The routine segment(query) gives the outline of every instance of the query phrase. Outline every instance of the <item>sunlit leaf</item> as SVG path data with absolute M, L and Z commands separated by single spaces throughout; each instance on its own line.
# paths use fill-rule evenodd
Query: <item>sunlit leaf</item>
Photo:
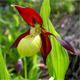
M 19 24 L 19 20 L 18 16 L 14 14 L 13 16 L 16 22 L 16 26 L 20 25 Z
M 11 80 L 11 78 L 8 72 L 5 64 L 4 59 L 2 55 L 1 48 L 0 49 L 0 80 Z
M 41 8 L 40 14 L 42 18 L 43 22 L 43 26 L 46 26 L 47 30 L 48 28 L 47 21 L 49 17 L 50 11 L 50 7 L 48 3 L 49 3 L 49 0 L 44 0 L 44 1 Z
M 52 49 L 47 58 L 47 64 L 49 72 L 49 77 L 54 77 L 56 79 L 64 79 L 65 75 L 66 72 L 69 64 L 69 60 L 68 55 L 66 51 L 56 39 L 54 36 L 50 36 L 51 46 L 52 44 Z M 50 8 L 49 4 L 49 0 L 44 0 L 41 8 L 41 13 L 40 14 L 43 20 L 43 24 L 45 24 L 43 26 L 46 30 L 59 37 L 61 36 L 55 31 L 55 30 L 51 22 L 48 18 L 49 18 Z

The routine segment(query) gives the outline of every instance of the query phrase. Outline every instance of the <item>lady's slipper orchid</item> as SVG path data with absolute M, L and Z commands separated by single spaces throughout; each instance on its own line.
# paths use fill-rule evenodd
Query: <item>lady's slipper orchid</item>
M 40 50 L 41 50 L 41 53 L 44 60 L 45 65 L 46 64 L 46 60 L 47 56 L 51 50 L 52 47 L 51 46 L 50 39 L 49 41 L 48 35 L 53 35 L 64 48 L 70 51 L 75 54 L 75 52 L 71 45 L 66 41 L 62 40 L 57 36 L 56 36 L 53 34 L 47 31 L 42 27 L 43 23 L 42 19 L 38 13 L 33 9 L 29 7 L 22 7 L 15 5 L 11 5 L 14 7 L 18 10 L 19 14 L 21 15 L 25 22 L 27 22 L 29 25 L 34 26 L 25 33 L 19 36 L 17 39 L 12 45 L 9 50 L 13 48 L 16 48 L 17 47 L 19 53 L 25 56 L 31 56 L 35 54 Z

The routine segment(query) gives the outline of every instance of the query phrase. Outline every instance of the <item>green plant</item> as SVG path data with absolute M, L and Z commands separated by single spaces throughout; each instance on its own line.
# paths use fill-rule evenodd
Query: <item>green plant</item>
M 50 36 L 51 43 L 52 45 L 52 49 L 47 58 L 47 64 L 49 72 L 49 77 L 52 77 L 56 80 L 60 80 L 58 79 L 64 80 L 65 74 L 68 68 L 69 63 L 69 59 L 68 55 L 66 51 L 54 37 Z M 47 0 L 44 0 L 44 1 L 41 8 L 41 14 L 43 21 L 44 24 L 43 25 L 45 29 L 54 34 L 55 34 L 55 35 L 60 37 L 60 36 L 55 30 L 50 20 L 49 19 L 50 11 L 49 0 L 45 1 Z M 47 4 L 47 8 L 46 6 Z M 66 66 L 65 64 L 66 62 Z
M 69 60 L 68 55 L 65 49 L 63 48 L 65 48 L 70 51 L 74 53 L 75 53 L 75 52 L 69 43 L 65 41 L 61 40 L 61 39 L 60 35 L 56 32 L 50 20 L 49 21 L 50 9 L 49 0 L 44 0 L 42 5 L 40 13 L 41 17 L 35 12 L 35 10 L 31 9 L 33 10 L 32 12 L 36 14 L 32 15 L 34 14 L 30 14 L 34 17 L 33 18 L 29 18 L 30 17 L 32 16 L 28 16 L 23 13 L 21 15 L 22 16 L 24 20 L 26 20 L 25 15 L 28 18 L 32 20 L 33 19 L 33 23 L 29 22 L 28 23 L 28 19 L 26 22 L 32 26 L 34 27 L 30 29 L 31 31 L 31 35 L 29 31 L 25 33 L 26 35 L 23 34 L 23 37 L 22 34 L 20 39 L 18 38 L 16 42 L 12 45 L 10 49 L 15 47 L 17 47 L 18 44 L 21 39 L 28 35 L 32 36 L 36 36 L 37 34 L 39 34 L 43 42 L 47 42 L 46 43 L 45 45 L 42 45 L 41 51 L 45 64 L 46 64 L 46 60 L 47 60 L 47 64 L 49 73 L 49 78 L 53 77 L 56 80 L 61 79 L 63 80 L 69 64 Z M 9 69 L 9 73 L 10 72 L 12 77 L 18 80 L 21 79 L 38 79 L 39 74 L 38 73 L 38 65 L 37 60 L 39 57 L 39 55 L 35 54 L 35 55 L 30 57 L 26 57 L 26 58 L 18 54 L 17 50 L 15 49 L 12 50 L 7 53 L 7 54 L 11 56 L 11 58 L 7 61 L 10 61 L 6 64 L 10 64 L 12 61 L 10 60 L 13 60 L 14 65 L 20 57 L 21 58 L 23 63 L 23 70 L 21 75 L 17 75 L 14 73 L 12 74 L 11 72 L 15 69 Z M 6 15 L 2 20 L 2 15 L 0 20 L 2 24 L 1 24 L 3 27 L 4 23 L 7 27 L 8 25 L 7 29 L 9 33 L 6 35 L 9 37 L 3 36 L 1 37 L 2 41 L 0 41 L 1 43 L 5 38 L 8 42 L 9 43 L 4 42 L 6 43 L 2 43 L 2 45 L 6 44 L 6 48 L 8 48 L 6 49 L 3 49 L 2 47 L 3 53 L 8 49 L 10 45 L 8 46 L 7 44 L 10 43 L 11 45 L 13 42 L 15 38 L 26 31 L 27 28 L 27 30 L 30 28 L 26 27 L 25 30 L 21 30 L 20 28 L 25 25 L 28 26 L 20 17 L 21 16 L 17 17 L 19 16 L 14 14 L 13 15 L 8 12 L 6 14 L 10 15 L 9 17 L 11 18 L 12 15 L 13 18 L 11 22 L 10 21 L 9 19 L 6 19 Z M 9 74 L 7 73 L 6 72 L 6 68 L 5 70 L 6 65 L 4 65 L 4 62 L 2 58 L 2 61 L 1 61 L 4 67 L 3 70 L 4 70 L 6 74 L 5 78 L 2 73 L 0 75 L 2 75 L 6 80 L 8 76 L 9 78 L 7 79 L 11 79 Z M 18 9 L 19 6 L 14 5 L 14 7 L 16 7 Z M 36 35 L 32 34 L 35 32 L 36 34 Z M 49 35 L 52 35 L 50 36 L 49 37 L 48 39 L 48 34 Z M 2 67 L 0 64 L 0 66 L 0 70 Z M 19 3 L 22 5 L 23 5 L 23 3 Z M 52 51 L 51 48 L 51 44 L 52 46 Z M 38 29 L 39 32 L 36 31 Z M 41 45 L 42 44 L 38 45 L 39 46 L 41 46 Z M 24 46 L 23 46 L 25 50 L 26 50 Z M 0 77 L 0 79 L 2 79 L 1 76 Z M 45 38 L 41 37 L 44 36 Z M 13 10 L 17 11 L 15 9 Z M 3 11 L 6 12 L 6 10 Z M 34 37 L 33 41 L 35 39 Z M 43 26 L 42 24 L 43 21 Z M 2 31 L 1 34 L 2 36 Z M 27 46 L 29 45 L 28 43 Z M 25 78 L 22 77 L 24 76 Z M 42 20 L 41 18 L 42 16 Z M 49 40 L 50 38 L 50 42 Z M 2 55 L 1 57 L 3 57 Z M 66 66 L 65 64 L 66 62 Z M 48 31 L 50 32 L 47 32 Z M 49 51 L 46 51 L 47 50 Z M 1 70 L 0 71 L 2 72 Z

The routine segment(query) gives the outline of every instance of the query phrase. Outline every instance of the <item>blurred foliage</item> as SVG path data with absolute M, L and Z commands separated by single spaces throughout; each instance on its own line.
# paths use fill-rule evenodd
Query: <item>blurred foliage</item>
M 3 0 L 3 1 L 1 0 L 0 3 L 0 40 L 1 38 L 0 43 L 2 44 L 0 44 L 3 55 L 3 58 L 6 53 L 6 64 L 9 72 L 14 79 L 15 76 L 17 80 L 20 79 L 24 79 L 23 76 L 24 78 L 24 74 L 23 74 L 25 70 L 24 66 L 23 68 L 22 72 L 20 76 L 17 76 L 16 72 L 15 74 L 15 64 L 19 58 L 21 58 L 23 63 L 23 65 L 24 65 L 24 61 L 23 56 L 19 55 L 16 48 L 11 50 L 8 52 L 7 52 L 10 47 L 20 34 L 24 33 L 25 32 L 29 29 L 30 26 L 25 22 L 23 20 L 15 8 L 11 7 L 11 4 L 19 5 L 20 6 L 25 6 L 23 7 L 27 6 L 30 7 L 34 9 L 39 13 L 40 13 L 40 8 L 42 4 L 42 1 L 44 0 Z M 65 0 L 67 1 L 61 0 L 50 0 L 51 10 L 51 15 L 55 16 L 58 19 L 60 19 L 60 16 L 62 12 L 73 13 L 78 13 L 79 3 L 76 1 L 71 0 L 69 1 Z M 27 77 L 31 79 L 37 79 L 40 74 L 39 72 L 38 74 L 38 69 L 40 69 L 36 66 L 41 62 L 36 62 L 36 61 L 40 56 L 40 54 L 37 54 L 31 57 L 26 57 L 27 65 L 26 64 L 27 70 L 28 73 L 30 73 L 26 75 L 28 75 Z M 13 66 L 11 66 L 9 65 L 13 64 Z
M 50 0 L 51 8 L 51 14 L 57 18 L 57 19 L 61 19 L 60 18 L 62 12 L 66 12 L 70 14 L 73 13 L 79 13 L 79 1 L 71 0 Z M 54 14 L 53 15 L 53 13 L 54 13 Z

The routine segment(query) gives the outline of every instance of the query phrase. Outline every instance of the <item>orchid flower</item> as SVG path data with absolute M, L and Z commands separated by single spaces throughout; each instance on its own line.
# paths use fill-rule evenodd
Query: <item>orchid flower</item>
M 41 51 L 42 56 L 44 60 L 45 65 L 46 64 L 46 60 L 47 56 L 51 50 L 52 46 L 51 47 L 51 43 L 49 39 L 48 35 L 51 35 L 56 38 L 61 45 L 67 50 L 70 51 L 75 54 L 75 52 L 71 45 L 67 41 L 63 40 L 57 36 L 56 36 L 53 34 L 47 31 L 42 27 L 43 23 L 43 21 L 39 14 L 33 9 L 29 7 L 23 7 L 15 5 L 11 5 L 16 8 L 21 16 L 25 22 L 32 26 L 31 29 L 30 29 L 25 33 L 24 33 L 18 37 L 14 43 L 12 45 L 9 50 L 13 48 L 16 48 L 17 47 L 19 53 L 24 56 L 31 56 L 35 54 L 40 51 Z

